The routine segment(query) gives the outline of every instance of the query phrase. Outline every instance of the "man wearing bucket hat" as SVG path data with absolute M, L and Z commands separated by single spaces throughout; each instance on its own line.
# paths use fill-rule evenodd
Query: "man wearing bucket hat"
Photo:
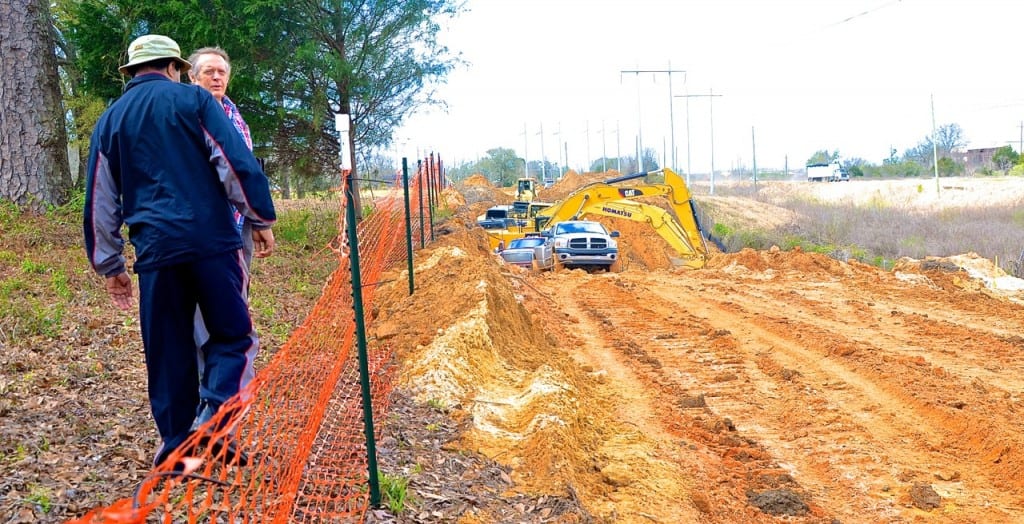
M 126 269 L 121 228 L 125 223 L 136 255 L 133 269 L 139 278 L 139 318 L 146 359 L 150 405 L 162 441 L 153 465 L 159 465 L 226 401 L 237 394 L 249 347 L 257 343 L 244 291 L 248 278 L 241 251 L 242 243 L 233 215 L 235 208 L 257 227 L 267 228 L 277 220 L 266 175 L 215 99 L 203 88 L 179 83 L 181 73 L 192 66 L 182 58 L 177 43 L 163 35 L 148 35 L 136 39 L 128 46 L 128 61 L 118 70 L 131 77 L 122 96 L 107 109 L 96 124 L 91 140 L 83 221 L 86 252 L 95 271 L 106 278 L 106 288 L 115 306 L 128 311 L 132 302 L 132 283 Z M 197 306 L 203 311 L 211 337 L 204 347 L 206 371 L 200 383 L 192 334 L 193 315 Z M 244 455 L 225 445 L 227 461 L 244 462 Z

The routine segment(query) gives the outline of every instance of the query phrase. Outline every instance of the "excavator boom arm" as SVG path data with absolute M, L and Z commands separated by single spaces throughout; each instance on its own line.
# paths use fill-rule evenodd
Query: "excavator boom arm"
M 600 206 L 595 206 L 588 208 L 588 213 L 605 216 L 623 218 L 634 221 L 648 223 L 680 256 L 684 265 L 693 268 L 700 268 L 704 266 L 707 251 L 699 234 L 695 238 L 687 231 L 681 225 L 670 212 L 656 206 L 626 200 L 607 201 Z
M 602 214 L 608 216 L 625 216 L 620 213 L 630 213 L 625 218 L 641 221 L 649 221 L 659 234 L 669 242 L 684 259 L 699 261 L 694 267 L 701 267 L 708 251 L 691 196 L 682 177 L 667 168 L 652 172 L 628 175 L 590 184 L 579 188 L 564 199 L 537 213 L 537 230 L 543 229 L 561 221 L 579 218 L 587 214 Z M 666 197 L 675 216 L 657 207 L 630 202 L 640 197 Z M 665 182 L 661 183 L 620 186 L 612 184 L 640 178 L 653 173 L 664 173 Z M 610 211 L 602 212 L 602 207 L 607 207 Z

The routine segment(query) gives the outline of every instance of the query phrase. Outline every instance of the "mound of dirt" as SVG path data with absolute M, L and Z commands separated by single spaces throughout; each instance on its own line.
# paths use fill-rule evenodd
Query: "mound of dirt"
M 788 271 L 809 274 L 823 274 L 841 277 L 850 276 L 856 266 L 844 263 L 823 254 L 803 252 L 799 247 L 787 252 L 775 247 L 767 251 L 757 251 L 747 247 L 736 253 L 721 253 L 710 257 L 706 265 L 706 269 L 716 269 L 735 273 L 740 268 L 754 272 L 781 271 Z
M 464 199 L 464 203 L 470 205 L 478 203 L 487 203 L 483 210 L 492 205 L 505 204 L 509 204 L 513 201 L 512 197 L 498 188 L 491 186 L 468 186 L 462 189 L 462 195 Z
M 440 193 L 440 203 L 442 208 L 453 209 L 466 205 L 466 201 L 462 194 L 452 186 L 447 186 Z
M 483 174 L 477 173 L 468 177 L 462 181 L 462 185 L 469 187 L 495 187 Z
M 580 174 L 573 170 L 568 170 L 563 176 L 550 187 L 542 189 L 538 192 L 538 200 L 549 202 L 555 202 L 564 198 L 577 189 L 585 185 L 602 181 L 618 175 L 614 172 L 604 172 Z
M 478 173 L 472 175 L 456 184 L 454 188 L 462 195 L 462 204 L 467 204 L 471 205 L 481 202 L 487 202 L 491 205 L 504 204 L 511 203 L 512 199 L 509 195 L 500 188 L 491 183 L 492 182 L 483 175 Z M 451 209 L 455 209 L 459 206 L 452 206 Z
M 618 243 L 624 269 L 669 269 L 675 266 L 673 261 L 678 255 L 668 242 L 658 235 L 648 224 L 614 217 L 588 217 L 604 224 L 610 231 L 618 231 L 620 235 Z
M 599 217 L 608 227 L 621 232 L 620 247 L 631 265 L 623 273 L 549 272 L 536 274 L 503 266 L 487 249 L 486 235 L 462 213 L 441 225 L 438 241 L 415 255 L 416 293 L 409 295 L 401 274 L 380 289 L 374 339 L 401 349 L 400 385 L 421 403 L 444 405 L 460 428 L 442 448 L 452 456 L 414 461 L 426 465 L 479 455 L 498 461 L 512 482 L 505 495 L 577 501 L 588 516 L 536 514 L 514 520 L 537 522 L 779 522 L 873 522 L 930 518 L 944 521 L 1020 522 L 1021 432 L 1004 422 L 1020 410 L 1020 333 L 1024 310 L 954 283 L 981 280 L 966 269 L 983 270 L 987 262 L 970 256 L 903 264 L 894 272 L 794 249 L 714 254 L 703 271 L 669 270 L 667 244 L 643 223 Z M 511 522 L 492 513 L 459 513 L 459 522 Z M 450 483 L 468 483 L 466 477 L 452 476 Z
M 928 275 L 932 282 L 939 284 L 944 282 L 962 289 L 974 291 L 1024 304 L 1024 280 L 1008 274 L 992 261 L 972 252 L 948 257 L 927 257 L 921 260 L 905 257 L 897 261 L 893 269 L 894 273 L 906 279 L 905 275 L 923 273 Z

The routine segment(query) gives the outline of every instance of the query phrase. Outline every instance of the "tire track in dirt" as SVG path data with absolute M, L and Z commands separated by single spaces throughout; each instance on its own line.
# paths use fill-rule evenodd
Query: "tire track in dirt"
M 751 372 L 746 379 L 763 383 L 764 402 L 753 410 L 742 388 L 734 392 L 732 402 L 709 394 L 711 407 L 724 416 L 731 416 L 744 431 L 751 430 L 784 461 L 809 465 L 795 470 L 801 484 L 817 488 L 823 499 L 835 500 L 836 482 L 848 489 L 851 503 L 834 511 L 854 520 L 866 510 L 879 512 L 879 518 L 917 511 L 899 509 L 908 503 L 900 488 L 910 483 L 931 483 L 949 502 L 944 510 L 952 515 L 980 517 L 979 522 L 1020 522 L 1018 471 L 1019 432 L 1004 425 L 1016 411 L 1014 398 L 999 402 L 1002 393 L 986 394 L 984 385 L 975 379 L 950 389 L 951 375 L 940 367 L 928 364 L 920 355 L 909 357 L 871 343 L 875 330 L 855 323 L 839 328 L 833 297 L 852 297 L 864 289 L 837 289 L 815 300 L 808 299 L 819 280 L 803 286 L 804 277 L 771 284 L 779 289 L 800 289 L 783 303 L 763 292 L 763 282 L 751 290 L 732 281 L 717 281 L 707 278 L 688 283 L 683 293 L 664 285 L 664 276 L 646 279 L 644 295 L 654 294 L 691 312 L 718 329 L 729 330 L 738 350 L 764 370 L 767 378 Z M 920 339 L 920 332 L 892 322 L 898 340 Z M 972 392 L 965 404 L 982 408 L 983 416 L 964 412 L 963 392 Z M 778 425 L 756 413 L 766 408 L 777 415 Z M 822 470 L 819 480 L 809 479 L 804 472 Z M 921 351 L 926 351 L 933 342 L 921 342 Z M 801 459 L 800 446 L 810 459 Z M 729 297 L 725 301 L 705 297 Z M 794 403 L 783 398 L 804 399 Z
M 623 359 L 655 398 L 677 405 L 662 410 L 668 426 L 692 439 L 687 426 L 700 427 L 712 437 L 698 441 L 716 452 L 721 470 L 731 454 L 748 460 L 742 478 L 757 480 L 757 473 L 784 471 L 800 483 L 789 487 L 810 491 L 810 500 L 847 522 L 899 522 L 909 518 L 940 514 L 954 522 L 1016 522 L 1024 518 L 1019 505 L 1020 434 L 1013 421 L 1017 399 L 976 379 L 976 368 L 960 376 L 923 357 L 935 345 L 943 347 L 966 333 L 941 329 L 946 321 L 906 322 L 899 314 L 886 319 L 884 344 L 877 344 L 878 317 L 854 314 L 865 283 L 800 277 L 771 282 L 716 279 L 713 272 L 692 274 L 636 273 L 607 278 L 592 278 L 561 292 L 561 304 L 576 302 L 574 317 L 583 312 L 595 319 L 609 345 L 618 347 Z M 929 512 L 914 507 L 915 489 L 927 485 L 942 497 L 942 506 Z M 915 304 L 913 297 L 902 297 L 896 286 L 878 294 L 894 298 L 873 302 L 877 310 L 886 310 L 902 300 Z M 703 394 L 712 415 L 677 408 L 681 400 L 691 402 Z M 975 336 L 1013 348 L 1013 343 L 1001 335 L 967 330 Z M 734 436 L 714 433 L 715 424 L 729 425 L 730 419 L 740 431 Z M 936 334 L 922 340 L 920 323 L 938 325 Z M 738 491 L 765 489 L 754 480 Z M 715 500 L 727 500 L 731 495 L 710 490 Z M 971 354 L 969 361 L 984 361 L 985 355 Z M 935 299 L 940 306 L 960 298 Z M 916 343 L 912 353 L 902 349 L 909 342 Z
M 1024 376 L 1024 338 L 1012 333 L 1024 323 L 1023 308 L 987 296 L 970 294 L 954 288 L 953 296 L 948 292 L 927 291 L 927 301 L 920 299 L 921 293 L 894 282 L 860 280 L 843 284 L 836 278 L 830 283 L 818 281 L 804 283 L 799 280 L 780 282 L 782 290 L 738 289 L 736 280 L 721 280 L 713 277 L 701 280 L 701 287 L 717 281 L 732 296 L 746 296 L 745 305 L 757 317 L 778 314 L 780 304 L 784 304 L 786 321 L 797 321 L 826 330 L 844 332 L 852 339 L 908 357 L 920 359 L 968 381 L 978 380 L 1008 392 L 1015 392 L 1020 386 L 1019 376 Z M 861 294 L 860 299 L 836 298 L 849 296 L 851 287 Z
M 635 421 L 647 436 L 661 442 L 659 449 L 681 449 L 682 453 L 669 453 L 677 468 L 663 483 L 685 482 L 690 490 L 689 500 L 703 513 L 701 521 L 720 522 L 776 522 L 777 518 L 761 511 L 749 502 L 750 497 L 776 497 L 779 511 L 802 511 L 794 522 L 831 522 L 811 500 L 807 508 L 799 499 L 800 488 L 786 471 L 775 464 L 760 446 L 736 433 L 731 422 L 709 411 L 702 396 L 690 394 L 691 388 L 680 383 L 679 367 L 662 366 L 660 351 L 650 345 L 661 345 L 678 350 L 679 344 L 698 346 L 721 336 L 687 317 L 665 310 L 649 310 L 635 298 L 637 292 L 628 281 L 608 275 L 544 279 L 545 291 L 558 296 L 559 310 L 569 321 L 549 324 L 560 327 L 564 339 L 578 338 L 576 358 L 587 365 L 607 372 L 606 390 L 621 397 L 627 405 L 626 420 Z M 679 330 L 687 331 L 694 340 L 679 337 Z M 722 371 L 725 376 L 718 383 L 729 382 L 728 371 Z M 677 516 L 667 521 L 691 521 Z
M 921 287 L 902 285 L 888 274 L 873 269 L 863 278 L 835 283 L 826 297 L 809 301 L 806 286 L 818 287 L 818 281 L 808 285 L 805 273 L 781 283 L 788 292 L 776 292 L 781 299 L 778 303 L 762 302 L 760 292 L 749 296 L 736 291 L 735 282 L 728 283 L 733 299 L 739 300 L 761 320 L 774 317 L 777 322 L 803 321 L 799 337 L 821 328 L 832 335 L 821 338 L 829 353 L 843 356 L 844 364 L 864 375 L 884 377 L 879 383 L 901 402 L 913 407 L 912 416 L 926 418 L 931 426 L 940 430 L 929 442 L 955 457 L 953 463 L 984 464 L 975 475 L 1017 495 L 1023 487 L 1020 481 L 1022 438 L 1017 424 L 1005 424 L 1004 420 L 1014 420 L 1021 409 L 1022 339 L 1017 335 L 1006 335 L 1024 326 L 1024 309 L 1013 303 L 952 286 L 944 286 L 945 291 L 923 290 L 926 300 L 921 300 Z M 875 311 L 870 314 L 843 314 L 840 321 L 830 320 L 823 310 L 833 307 L 828 298 L 849 296 L 858 292 Z M 778 305 L 785 303 L 785 320 L 778 319 Z M 930 276 L 941 281 L 944 277 L 942 273 Z
M 643 496 L 642 512 L 622 497 L 616 497 L 620 518 L 627 521 L 636 516 L 641 516 L 643 520 L 658 522 L 696 522 L 700 520 L 700 505 L 691 504 L 692 479 L 678 478 L 670 482 L 662 481 L 681 469 L 692 471 L 691 467 L 678 467 L 685 459 L 681 438 L 670 431 L 661 424 L 657 415 L 657 399 L 648 395 L 645 388 L 627 387 L 643 381 L 632 369 L 619 363 L 615 349 L 599 336 L 603 329 L 599 322 L 577 306 L 567 295 L 571 295 L 570 287 L 560 286 L 553 291 L 561 296 L 555 301 L 560 305 L 559 312 L 563 317 L 561 322 L 547 322 L 553 328 L 558 326 L 571 328 L 561 332 L 562 340 L 571 340 L 571 355 L 600 380 L 604 394 L 613 400 L 610 404 L 615 406 L 614 418 L 636 428 L 638 434 L 609 443 L 609 447 L 616 447 L 615 454 L 636 456 L 643 454 L 658 473 L 648 472 L 649 482 L 657 485 L 657 489 L 649 491 Z
M 1024 309 L 995 298 L 965 291 L 950 283 L 939 289 L 931 280 L 949 280 L 945 274 L 933 273 L 926 283 L 907 284 L 884 272 L 870 268 L 850 272 L 847 277 L 789 283 L 768 292 L 776 301 L 765 300 L 762 313 L 776 309 L 775 304 L 801 303 L 807 307 L 787 311 L 787 315 L 820 326 L 827 322 L 831 329 L 850 330 L 854 325 L 870 333 L 872 343 L 911 356 L 919 356 L 940 367 L 1008 389 L 1018 382 L 1004 378 L 1024 375 L 1024 338 L 1017 334 L 1024 323 Z M 851 300 L 848 291 L 854 287 L 861 296 Z

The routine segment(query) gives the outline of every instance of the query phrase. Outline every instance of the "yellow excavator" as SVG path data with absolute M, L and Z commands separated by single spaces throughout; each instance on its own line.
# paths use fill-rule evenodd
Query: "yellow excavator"
M 657 206 L 626 200 L 614 200 L 591 206 L 585 206 L 587 214 L 621 218 L 646 223 L 657 233 L 679 254 L 682 261 L 682 265 L 696 269 L 703 267 L 705 263 L 708 250 L 703 238 L 698 231 L 692 235 L 671 213 Z
M 705 237 L 698 220 L 695 204 L 683 178 L 669 168 L 663 168 L 658 170 L 622 176 L 586 185 L 578 189 L 563 199 L 537 212 L 533 224 L 499 231 L 489 231 L 492 246 L 507 245 L 512 239 L 524 237 L 526 233 L 542 231 L 561 221 L 579 219 L 587 215 L 599 215 L 617 217 L 647 223 L 676 250 L 686 267 L 699 268 L 704 266 L 708 253 Z M 666 197 L 673 212 L 668 212 L 660 207 L 633 201 L 639 197 Z M 664 174 L 665 183 L 646 183 L 628 186 L 614 185 L 622 182 L 646 177 L 654 174 Z

